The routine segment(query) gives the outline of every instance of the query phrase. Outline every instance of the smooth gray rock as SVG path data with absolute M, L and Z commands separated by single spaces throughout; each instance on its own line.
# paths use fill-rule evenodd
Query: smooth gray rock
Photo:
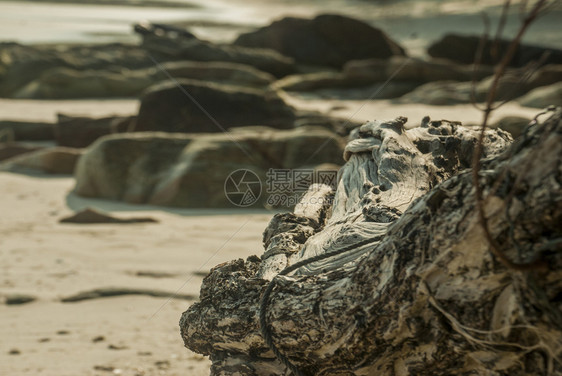
M 252 127 L 246 130 L 241 128 L 234 132 L 215 134 L 177 134 L 144 132 L 105 136 L 94 143 L 79 161 L 75 172 L 76 182 L 75 193 L 82 196 L 103 198 L 135 203 L 144 203 L 169 206 L 209 208 L 214 207 L 235 207 L 226 197 L 224 189 L 226 179 L 233 172 L 240 169 L 248 169 L 254 172 L 262 182 L 262 188 L 265 193 L 266 173 L 270 168 L 279 169 L 309 168 L 326 162 L 338 165 L 342 164 L 343 139 L 334 133 L 319 127 L 303 127 L 291 130 L 276 130 L 265 127 Z M 264 192 L 254 206 L 259 207 L 266 203 L 267 197 Z

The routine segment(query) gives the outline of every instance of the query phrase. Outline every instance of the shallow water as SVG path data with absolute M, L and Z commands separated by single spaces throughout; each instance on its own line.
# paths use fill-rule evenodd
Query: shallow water
M 501 0 L 457 0 L 453 1 L 423 0 L 368 1 L 364 0 L 270 0 L 266 1 L 250 0 L 178 0 L 190 5 L 185 8 L 166 7 L 164 0 L 161 7 L 136 6 L 132 0 L 130 5 L 92 5 L 64 3 L 41 3 L 30 1 L 0 1 L 0 40 L 24 43 L 49 43 L 68 42 L 85 43 L 100 42 L 136 42 L 137 38 L 132 31 L 131 24 L 145 20 L 156 22 L 175 22 L 187 26 L 200 37 L 216 41 L 230 41 L 240 33 L 286 15 L 309 16 L 320 13 L 341 13 L 361 18 L 381 28 L 402 44 L 414 55 L 422 55 L 427 44 L 447 32 L 480 34 L 483 30 L 481 11 L 486 10 L 492 21 L 497 20 Z M 562 10 L 560 6 L 531 26 L 524 41 L 562 48 L 562 41 L 559 37 L 560 23 L 562 19 Z M 507 37 L 514 33 L 520 21 L 515 13 L 505 28 Z

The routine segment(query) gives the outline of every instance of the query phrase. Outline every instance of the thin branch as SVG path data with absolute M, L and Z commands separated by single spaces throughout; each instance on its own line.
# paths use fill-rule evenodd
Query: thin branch
M 486 239 L 490 246 L 492 254 L 503 264 L 507 267 L 515 270 L 524 271 L 542 269 L 548 266 L 541 259 L 533 262 L 520 264 L 512 261 L 503 253 L 500 246 L 492 235 L 489 228 L 484 206 L 484 201 L 482 189 L 479 181 L 480 161 L 485 133 L 490 115 L 494 109 L 494 102 L 497 95 L 498 85 L 515 53 L 524 34 L 528 28 L 537 17 L 547 2 L 546 0 L 539 0 L 525 18 L 520 28 L 508 47 L 502 59 L 498 65 L 486 99 L 486 107 L 483 112 L 483 117 L 480 134 L 474 151 L 473 160 L 472 178 L 475 191 L 478 218 Z
M 501 36 L 503 32 L 507 19 L 508 11 L 509 10 L 511 1 L 510 0 L 506 0 L 504 3 L 495 36 L 494 41 L 492 45 L 490 53 L 493 61 L 499 60 L 499 46 L 501 42 Z
M 482 12 L 481 15 L 483 21 L 484 27 L 484 32 L 479 42 L 475 56 L 475 60 L 473 66 L 471 88 L 470 94 L 471 98 L 471 103 L 477 110 L 484 111 L 485 108 L 480 106 L 477 102 L 476 95 L 476 91 L 477 73 L 479 69 L 482 64 L 484 50 L 487 43 L 490 29 L 490 21 L 486 13 Z

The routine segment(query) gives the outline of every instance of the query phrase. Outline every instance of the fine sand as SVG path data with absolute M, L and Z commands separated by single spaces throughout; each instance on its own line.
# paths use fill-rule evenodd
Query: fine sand
M 419 124 L 422 118 L 427 115 L 434 119 L 443 119 L 460 121 L 464 124 L 478 124 L 482 118 L 482 113 L 469 104 L 442 106 L 431 106 L 420 104 L 396 104 L 389 100 L 346 100 L 306 98 L 285 94 L 284 97 L 287 102 L 299 109 L 320 111 L 325 114 L 337 116 L 359 122 L 379 119 L 391 119 L 401 115 L 409 118 L 409 126 Z M 114 115 L 135 115 L 138 111 L 139 101 L 135 99 L 81 100 L 29 100 L 7 99 L 0 98 L 0 119 L 9 120 L 56 122 L 58 112 L 68 115 L 99 117 Z M 505 116 L 519 116 L 533 118 L 541 109 L 522 107 L 515 103 L 508 103 L 493 113 L 491 117 L 491 123 Z
M 198 295 L 202 277 L 213 266 L 226 261 L 262 252 L 261 235 L 272 214 L 266 212 L 177 210 L 134 206 L 99 200 L 88 200 L 77 197 L 70 193 L 74 183 L 71 177 L 42 177 L 0 173 L 0 266 L 0 375 L 209 375 L 209 360 L 185 349 L 179 333 L 178 321 L 181 315 Z M 59 224 L 58 220 L 87 206 L 93 206 L 119 217 L 152 217 L 160 222 L 155 224 L 111 225 L 93 225 Z M 148 294 L 159 293 L 178 294 L 182 299 L 136 295 L 101 297 L 75 302 L 63 303 L 62 299 L 93 290 L 100 290 L 101 294 L 136 292 Z M 4 300 L 16 298 L 20 295 L 34 297 L 36 301 L 19 305 L 6 305 Z

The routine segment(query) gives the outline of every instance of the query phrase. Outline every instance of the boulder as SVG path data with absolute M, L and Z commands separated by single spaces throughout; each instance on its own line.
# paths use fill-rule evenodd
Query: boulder
M 146 50 L 160 62 L 183 60 L 206 62 L 227 62 L 243 64 L 252 66 L 262 71 L 267 72 L 277 77 L 281 77 L 296 72 L 296 68 L 292 59 L 282 55 L 273 50 L 261 48 L 250 48 L 232 45 L 216 44 L 199 39 L 192 34 L 188 35 L 180 29 L 165 25 L 143 24 L 138 24 L 134 26 L 136 32 L 142 35 L 142 47 Z
M 265 127 L 253 127 L 248 129 L 240 128 L 235 132 L 216 134 L 174 134 L 146 132 L 110 135 L 97 140 L 79 161 L 75 173 L 76 181 L 75 194 L 87 197 L 95 197 L 137 203 L 184 207 L 235 207 L 227 198 L 224 188 L 228 176 L 237 170 L 248 169 L 260 179 L 262 195 L 256 194 L 258 207 L 267 201 L 266 188 L 266 174 L 269 169 L 293 169 L 304 166 L 315 166 L 323 163 L 342 164 L 343 140 L 334 133 L 320 127 L 303 127 L 291 130 L 276 130 Z
M 519 97 L 527 93 L 536 88 L 549 85 L 562 81 L 562 65 L 554 65 L 550 65 L 544 66 L 533 72 L 527 77 L 523 77 L 527 71 L 519 69 L 509 69 L 504 76 L 500 79 L 499 84 L 496 90 L 497 100 L 511 100 Z M 475 90 L 477 101 L 484 101 L 491 85 L 494 76 L 490 76 L 477 83 Z
M 6 134 L 10 134 L 10 141 L 46 141 L 54 139 L 54 124 L 50 123 L 9 120 L 0 120 L 0 133 Z
M 58 145 L 63 146 L 77 148 L 83 148 L 88 146 L 102 136 L 114 133 L 120 133 L 127 132 L 134 121 L 136 117 L 132 116 L 126 117 L 118 116 L 99 118 L 76 117 L 58 114 L 58 122 L 55 126 L 55 138 Z
M 342 88 L 364 86 L 365 84 L 362 80 L 350 79 L 342 73 L 338 72 L 316 72 L 314 73 L 298 74 L 286 76 L 272 84 L 272 88 L 288 91 L 303 92 L 312 91 L 327 88 Z
M 8 97 L 14 92 L 39 76 L 44 70 L 65 64 L 62 58 L 54 51 L 41 51 L 36 48 L 28 46 L 23 46 L 16 43 L 0 43 L 0 97 Z
M 0 161 L 6 160 L 20 155 L 36 151 L 41 149 L 44 147 L 29 144 L 9 142 L 0 143 Z
M 453 81 L 471 81 L 474 76 L 478 80 L 493 74 L 493 69 L 489 67 L 482 67 L 473 73 L 473 66 L 459 65 L 443 59 L 434 59 L 426 60 L 418 58 L 410 58 L 402 56 L 395 56 L 387 60 L 379 59 L 371 59 L 351 61 L 346 64 L 343 68 L 343 72 L 349 79 L 366 80 L 373 82 L 382 82 L 392 78 L 392 81 L 412 82 L 421 83 L 450 80 Z
M 174 61 L 193 61 L 191 67 L 174 66 L 174 70 L 181 70 L 185 76 L 192 78 L 199 74 L 204 79 L 211 77 L 218 80 L 262 86 L 262 82 L 272 79 L 263 71 L 278 77 L 297 72 L 293 60 L 271 50 L 245 48 L 237 46 L 220 45 L 196 39 L 186 40 L 166 34 L 145 37 L 142 46 L 115 43 L 111 44 L 22 46 L 16 43 L 0 43 L 0 97 L 47 98 L 97 97 L 114 96 L 136 96 L 146 87 L 166 77 L 156 65 Z M 193 62 L 212 63 L 205 66 L 194 67 Z M 215 65 L 219 62 L 239 64 L 237 65 Z M 254 71 L 246 66 L 255 67 Z M 194 72 L 188 73 L 191 68 Z
M 482 36 L 474 36 L 454 34 L 446 34 L 442 39 L 432 44 L 428 49 L 428 54 L 433 57 L 444 58 L 464 64 L 473 64 L 481 37 Z M 521 44 L 517 48 L 514 58 L 511 61 L 510 66 L 515 67 L 522 67 L 531 62 L 539 60 L 546 52 L 548 54 L 543 63 L 546 64 L 562 64 L 562 50 L 548 47 Z M 491 51 L 491 44 L 490 40 L 485 46 L 483 55 L 481 61 L 482 64 L 492 65 L 497 63 L 505 53 L 511 41 L 509 40 L 501 40 L 498 46 L 497 55 L 492 56 Z
M 54 99 L 77 98 L 139 97 L 146 88 L 168 78 L 167 74 L 176 79 L 188 78 L 253 87 L 263 88 L 275 80 L 273 76 L 250 66 L 240 64 L 221 62 L 210 62 L 206 63 L 185 61 L 162 63 L 160 67 L 155 67 L 132 70 L 126 68 L 112 67 L 94 70 L 78 70 L 70 68 L 58 67 L 46 70 L 37 78 L 14 92 L 11 97 L 22 99 Z
M 419 86 L 412 91 L 400 97 L 397 101 L 401 103 L 418 103 L 432 105 L 444 105 L 465 104 L 471 102 L 471 92 L 472 82 L 438 81 L 436 82 L 432 82 Z
M 519 137 L 527 126 L 528 126 L 531 121 L 531 119 L 523 117 L 517 116 L 507 116 L 502 118 L 490 126 L 491 129 L 499 128 L 511 134 L 513 138 Z
M 50 174 L 60 174 L 69 175 L 73 173 L 76 164 L 84 150 L 64 147 L 54 147 L 39 150 L 34 152 L 28 153 L 8 159 L 0 163 L 0 171 L 25 172 L 42 172 Z
M 459 65 L 440 59 L 426 60 L 396 56 L 389 59 L 371 59 L 350 61 L 344 65 L 342 72 L 323 72 L 293 75 L 282 78 L 273 84 L 274 88 L 289 91 L 311 91 L 327 89 L 342 89 L 366 87 L 372 87 L 372 90 L 366 90 L 362 96 L 370 97 L 378 87 L 382 88 L 375 98 L 380 99 L 395 98 L 403 95 L 421 85 L 428 82 L 448 80 L 455 81 L 469 81 L 473 78 L 472 66 Z M 481 79 L 493 73 L 492 68 L 483 67 L 475 73 L 476 79 Z M 355 97 L 354 93 L 344 91 L 343 95 Z
M 293 108 L 289 106 L 273 91 L 267 92 L 260 90 L 193 80 L 178 80 L 164 82 L 150 88 L 143 97 L 134 131 L 194 132 L 220 132 L 231 127 L 247 125 L 267 125 L 282 128 L 291 128 L 295 117 Z
M 11 97 L 17 92 L 32 82 L 42 77 L 43 73 L 54 68 L 66 68 L 79 71 L 107 69 L 107 67 L 116 67 L 134 69 L 150 67 L 154 65 L 146 51 L 139 47 L 120 43 L 84 45 L 60 45 L 26 46 L 15 43 L 0 43 L 0 97 Z M 70 71 L 58 75 L 58 80 L 68 80 L 66 76 L 71 75 Z M 26 90 L 32 91 L 33 87 Z
M 547 107 L 551 105 L 558 105 L 562 103 L 562 81 L 554 84 L 547 86 L 537 88 L 531 91 L 517 100 L 520 105 L 530 107 L 543 108 Z
M 384 32 L 361 21 L 340 15 L 324 14 L 311 19 L 287 17 L 274 22 L 255 31 L 240 35 L 233 44 L 240 46 L 259 48 L 270 48 L 295 59 L 298 63 L 323 66 L 342 67 L 347 61 L 360 59 L 377 58 L 389 58 L 395 55 L 405 55 L 404 49 L 388 37 Z
M 186 78 L 236 85 L 263 88 L 275 81 L 275 77 L 269 73 L 260 70 L 250 65 L 230 62 L 221 62 L 178 61 L 163 63 L 162 66 L 171 76 L 177 79 L 182 78 Z M 157 68 L 152 68 L 150 75 L 156 79 L 161 80 L 166 76 Z
M 79 70 L 61 67 L 57 67 L 44 71 L 41 76 L 15 91 L 10 97 L 21 99 L 49 99 L 82 98 L 127 97 L 138 97 L 143 90 L 155 82 L 154 78 L 146 74 L 146 70 L 138 70 L 132 71 L 128 69 L 98 70 Z
M 516 99 L 537 88 L 544 87 L 553 83 L 562 81 L 562 65 L 546 65 L 531 73 L 526 77 L 522 77 L 527 72 L 517 68 L 508 69 L 500 80 L 496 89 L 496 100 L 501 101 Z M 401 102 L 410 102 L 440 105 L 464 103 L 471 103 L 471 82 L 435 81 L 421 86 L 400 98 Z M 474 97 L 477 102 L 484 102 L 494 79 L 492 75 L 474 83 Z M 556 95 L 553 96 L 551 104 L 557 104 Z M 554 91 L 543 91 L 549 95 L 555 94 L 555 88 Z M 488 69 L 484 68 L 483 73 L 489 73 Z M 543 107 L 540 103 L 534 107 Z

